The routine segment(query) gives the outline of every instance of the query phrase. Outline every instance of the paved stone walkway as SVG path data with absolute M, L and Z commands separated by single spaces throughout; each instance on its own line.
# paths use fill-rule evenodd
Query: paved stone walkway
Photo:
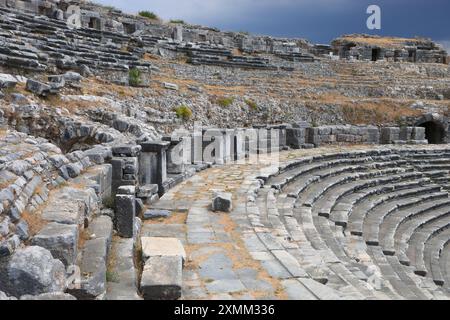
M 309 285 L 321 285 L 317 283 L 305 283 L 305 274 L 297 262 L 275 239 L 271 232 L 252 220 L 252 208 L 249 204 L 249 190 L 259 188 L 259 183 L 256 179 L 262 172 L 275 169 L 267 155 L 257 164 L 229 165 L 214 167 L 200 173 L 169 191 L 151 208 L 172 210 L 172 217 L 163 219 L 146 221 L 143 226 L 141 236 L 175 237 L 181 240 L 185 247 L 188 257 L 183 274 L 183 299 L 319 299 L 308 290 Z M 215 213 L 210 210 L 211 201 L 214 190 L 229 192 L 233 194 L 233 209 L 231 213 Z M 281 153 L 281 161 L 293 159 L 305 154 L 320 153 L 324 150 L 300 150 Z

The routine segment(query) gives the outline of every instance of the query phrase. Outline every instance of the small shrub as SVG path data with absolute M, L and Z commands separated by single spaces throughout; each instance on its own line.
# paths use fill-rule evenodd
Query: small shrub
M 138 86 L 142 83 L 141 74 L 140 70 L 136 68 L 133 68 L 129 70 L 129 85 L 132 86 Z
M 220 106 L 223 107 L 228 107 L 233 104 L 234 100 L 233 98 L 225 97 L 217 99 L 216 103 Z
M 246 99 L 245 102 L 249 108 L 253 110 L 257 110 L 258 108 L 257 103 L 252 100 L 248 99 Z
M 175 24 L 180 24 L 184 25 L 186 24 L 184 20 L 176 19 L 174 20 L 170 20 L 170 23 Z
M 139 14 L 138 15 L 146 18 L 152 20 L 158 20 L 159 18 L 154 12 L 148 11 L 141 11 L 137 13 Z
M 190 119 L 192 116 L 192 111 L 189 107 L 185 105 L 183 105 L 176 107 L 174 110 L 178 118 L 185 120 L 185 121 Z

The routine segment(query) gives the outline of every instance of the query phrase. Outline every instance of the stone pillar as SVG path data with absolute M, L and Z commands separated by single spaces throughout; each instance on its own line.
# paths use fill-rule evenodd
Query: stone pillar
M 286 131 L 286 145 L 294 149 L 300 149 L 306 142 L 306 129 L 304 128 L 287 128 Z
M 135 222 L 136 210 L 135 203 L 136 199 L 134 195 L 121 194 L 117 194 L 115 198 L 115 220 L 114 222 L 115 228 L 119 236 L 125 238 L 133 238 L 135 234 Z
M 235 130 L 229 129 L 224 129 L 223 132 L 223 145 L 224 143 L 223 149 L 224 153 L 223 158 L 225 163 L 228 163 L 234 160 L 234 140 Z
M 244 129 L 236 129 L 234 132 L 233 141 L 234 139 L 232 152 L 233 154 L 233 160 L 236 161 L 240 161 L 245 160 L 246 156 L 246 141 L 245 136 Z
M 165 188 L 164 184 L 167 179 L 167 151 L 170 145 L 170 142 L 164 141 L 158 142 L 146 142 L 141 144 L 142 149 L 140 157 L 139 162 L 141 169 L 139 176 L 140 185 L 156 184 L 158 185 L 160 196 L 164 193 Z
M 268 132 L 267 127 L 266 125 L 254 125 L 253 127 L 257 132 L 257 153 L 260 154 L 265 154 L 269 151 L 268 150 L 270 147 L 268 140 L 268 136 L 269 136 Z
M 395 140 L 396 141 L 399 141 L 400 135 L 400 128 L 398 127 L 386 127 L 381 129 L 381 135 L 380 139 L 382 144 L 393 144 Z
M 426 140 L 425 132 L 426 132 L 424 127 L 415 127 L 413 128 L 413 132 L 412 134 L 413 140 L 421 141 Z
M 185 171 L 185 166 L 187 162 L 188 157 L 186 156 L 189 155 L 189 157 L 191 152 L 190 147 L 190 140 L 186 137 L 164 137 L 162 141 L 166 141 L 170 142 L 167 152 L 167 174 L 183 174 Z
M 412 127 L 401 127 L 400 129 L 399 140 L 404 141 L 408 141 L 412 140 L 413 129 L 415 129 Z
M 138 181 L 138 175 L 139 169 L 138 156 L 140 153 L 141 147 L 137 145 L 126 145 L 122 146 L 119 146 L 112 148 L 113 157 L 111 161 L 112 169 L 112 181 L 111 192 L 114 196 L 116 194 L 118 187 L 125 185 L 135 186 Z
M 253 128 L 249 128 L 251 129 L 245 129 L 243 133 L 244 134 L 243 136 L 245 148 L 246 156 L 249 160 L 251 162 L 256 161 L 258 152 L 258 130 Z
M 319 128 L 315 127 L 310 127 L 312 128 L 306 128 L 306 140 L 308 144 L 311 144 L 315 146 L 316 147 L 320 146 L 321 142 L 320 139 Z
M 177 42 L 182 42 L 183 40 L 183 26 L 181 25 L 176 25 L 173 31 L 173 40 Z
M 274 145 L 275 145 L 276 141 L 274 139 L 276 138 L 273 130 L 275 130 L 277 131 L 278 139 L 278 146 L 280 149 L 284 149 L 287 145 L 287 125 L 285 124 L 281 124 L 283 125 L 276 125 L 268 127 L 271 129 L 271 144 Z
M 224 135 L 222 129 L 208 129 L 204 130 L 203 137 L 203 161 L 208 163 L 225 164 L 224 148 L 225 144 L 223 140 L 224 140 Z

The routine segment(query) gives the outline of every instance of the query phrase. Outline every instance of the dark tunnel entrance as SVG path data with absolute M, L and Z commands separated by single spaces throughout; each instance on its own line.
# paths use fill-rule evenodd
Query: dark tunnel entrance
M 428 139 L 429 144 L 443 144 L 444 142 L 445 135 L 445 131 L 444 127 L 440 124 L 436 122 L 432 121 L 421 123 L 420 126 L 425 128 L 425 134 L 427 141 Z

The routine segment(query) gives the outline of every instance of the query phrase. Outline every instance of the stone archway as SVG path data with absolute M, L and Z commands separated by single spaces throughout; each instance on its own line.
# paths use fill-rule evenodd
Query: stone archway
M 442 144 L 447 143 L 448 125 L 448 120 L 444 117 L 438 114 L 426 114 L 419 119 L 416 123 L 416 126 L 425 127 L 425 136 L 429 143 L 430 144 Z

